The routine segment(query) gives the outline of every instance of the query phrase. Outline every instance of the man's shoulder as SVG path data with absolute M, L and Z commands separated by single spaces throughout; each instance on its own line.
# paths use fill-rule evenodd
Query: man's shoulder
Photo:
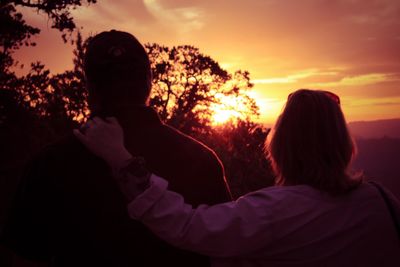
M 176 129 L 167 125 L 160 125 L 156 128 L 144 130 L 141 136 L 142 140 L 136 140 L 137 144 L 141 142 L 141 151 L 137 151 L 143 154 L 151 171 L 157 175 L 168 180 L 170 188 L 182 194 L 187 202 L 193 205 L 198 205 L 203 203 L 210 204 L 215 204 L 230 200 L 229 191 L 225 178 L 223 165 L 216 153 L 203 143 Z
M 46 145 L 28 161 L 26 166 L 25 171 L 34 170 L 40 170 L 40 173 L 51 173 L 55 172 L 62 176 L 66 169 L 75 169 L 82 165 L 79 163 L 88 162 L 93 157 L 87 149 L 74 137 L 72 133 L 69 133 Z
M 142 129 L 142 132 L 135 143 L 140 146 L 138 153 L 142 153 L 145 158 L 152 162 L 155 162 L 155 165 L 169 165 L 168 169 L 175 169 L 191 171 L 191 173 L 201 170 L 210 173 L 218 173 L 218 175 L 223 174 L 223 167 L 219 158 L 215 152 L 205 144 L 178 130 L 168 125 L 163 124 L 152 128 Z
M 166 125 L 162 125 L 160 132 L 163 134 L 160 137 L 160 141 L 165 142 L 173 146 L 178 150 L 186 152 L 193 154 L 194 153 L 200 156 L 201 155 L 205 157 L 213 157 L 211 158 L 217 157 L 214 151 L 206 145 L 200 141 L 170 126 Z

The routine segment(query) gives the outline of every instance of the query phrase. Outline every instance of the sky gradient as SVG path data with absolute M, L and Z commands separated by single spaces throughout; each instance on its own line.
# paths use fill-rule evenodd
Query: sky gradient
M 205 0 L 201 1 L 171 0 L 99 0 L 97 4 L 77 9 L 73 13 L 78 27 L 83 27 L 82 32 L 85 37 L 106 30 L 115 29 L 127 31 L 133 34 L 143 43 L 157 43 L 170 46 L 185 44 L 189 44 L 199 47 L 203 53 L 209 55 L 230 71 L 240 69 L 249 71 L 254 85 L 254 94 L 261 109 L 260 122 L 271 124 L 280 112 L 288 94 L 298 88 L 309 88 L 330 90 L 340 95 L 346 118 L 351 121 L 400 118 L 400 1 L 396 0 L 247 0 Z M 23 48 L 16 53 L 16 58 L 27 65 L 33 61 L 40 60 L 55 73 L 72 68 L 72 46 L 62 42 L 59 32 L 50 28 L 50 23 L 45 15 L 22 9 L 27 22 L 42 29 L 41 34 L 33 39 L 39 44 L 35 47 Z

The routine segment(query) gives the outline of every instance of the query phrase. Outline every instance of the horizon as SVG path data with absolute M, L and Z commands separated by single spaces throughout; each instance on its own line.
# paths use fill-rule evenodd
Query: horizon
M 133 34 L 143 43 L 157 43 L 168 46 L 188 44 L 198 47 L 201 52 L 212 57 L 225 69 L 231 72 L 240 69 L 249 71 L 254 85 L 252 96 L 256 99 L 261 115 L 256 121 L 265 124 L 273 125 L 283 106 L 289 93 L 300 88 L 307 88 L 329 90 L 341 96 L 342 107 L 348 122 L 381 120 L 395 118 L 400 118 L 400 63 L 398 59 L 398 48 L 400 44 L 400 34 L 398 30 L 400 19 L 396 14 L 400 11 L 400 2 L 393 0 L 377 1 L 364 1 L 358 0 L 350 2 L 313 0 L 298 2 L 286 2 L 271 0 L 261 2 L 254 0 L 244 3 L 237 1 L 229 2 L 165 0 L 123 1 L 116 2 L 105 0 L 89 6 L 84 6 L 72 11 L 78 27 L 83 27 L 82 32 L 84 37 L 106 30 L 115 29 L 127 31 Z M 47 17 L 30 10 L 21 9 L 26 21 L 42 30 L 38 37 L 31 38 L 39 44 L 35 47 L 23 47 L 15 53 L 15 58 L 25 65 L 37 60 L 42 61 L 54 74 L 72 68 L 72 45 L 62 43 L 60 32 L 49 28 Z M 294 11 L 297 17 L 293 18 Z
M 346 120 L 347 124 L 362 123 L 368 123 L 381 122 L 394 121 L 398 121 L 400 127 L 400 117 L 396 118 L 390 118 L 384 119 L 366 120 L 360 120 L 352 121 Z M 263 126 L 269 128 L 267 127 L 271 127 L 275 124 L 274 122 L 270 123 L 268 123 L 260 122 Z

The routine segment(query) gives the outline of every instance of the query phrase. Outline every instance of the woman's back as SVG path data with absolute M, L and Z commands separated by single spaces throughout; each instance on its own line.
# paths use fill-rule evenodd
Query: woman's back
M 264 223 L 268 224 L 269 234 L 263 235 L 263 230 L 257 238 L 268 240 L 265 246 L 261 247 L 247 255 L 242 255 L 246 260 L 235 259 L 229 260 L 215 260 L 214 265 L 222 266 L 308 266 L 400 266 L 400 242 L 397 238 L 395 227 L 382 197 L 374 186 L 364 182 L 356 189 L 346 195 L 334 197 L 306 185 L 267 188 L 251 194 L 247 201 L 254 203 L 254 208 L 268 206 L 272 210 L 266 210 L 271 216 L 265 217 Z M 263 227 L 261 222 L 257 227 Z M 399 206 L 396 211 L 400 213 Z
M 167 186 L 165 180 L 153 175 L 151 187 L 139 197 L 129 204 L 129 212 L 132 217 L 140 220 L 156 234 L 165 240 L 177 246 L 210 256 L 214 266 L 319 266 L 400 266 L 400 244 L 395 227 L 385 202 L 376 188 L 368 183 L 363 183 L 353 190 L 343 195 L 335 196 L 306 185 L 286 186 L 275 186 L 250 193 L 233 202 L 210 206 L 201 205 L 195 210 L 189 205 L 185 204 L 183 199 L 179 194 L 166 190 Z M 393 202 L 396 212 L 400 214 L 400 205 L 393 197 Z

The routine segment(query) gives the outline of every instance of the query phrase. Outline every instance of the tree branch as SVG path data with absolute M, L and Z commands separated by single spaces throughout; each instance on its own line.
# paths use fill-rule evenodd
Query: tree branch
M 41 9 L 44 9 L 45 7 L 46 6 L 42 3 L 32 3 L 30 2 L 32 1 L 28 0 L 28 2 L 27 2 L 20 0 L 17 0 L 13 1 L 8 1 L 10 2 L 14 2 L 16 6 L 17 5 L 18 5 L 26 7 Z

